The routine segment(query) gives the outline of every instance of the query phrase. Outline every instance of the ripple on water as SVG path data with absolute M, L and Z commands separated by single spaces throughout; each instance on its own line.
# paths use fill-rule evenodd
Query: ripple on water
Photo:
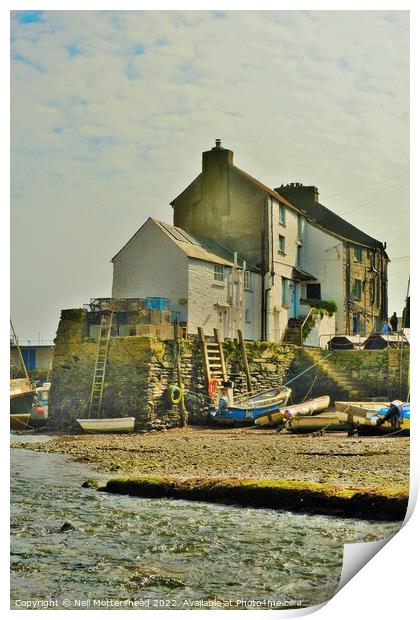
M 11 526 L 12 548 L 12 608 L 16 598 L 113 598 L 169 598 L 182 608 L 186 599 L 294 599 L 302 601 L 302 605 L 312 605 L 325 601 L 333 594 L 340 578 L 343 543 L 379 539 L 396 531 L 400 524 L 338 519 L 320 515 L 310 515 L 162 499 L 145 499 L 101 494 L 94 490 L 80 488 L 83 481 L 100 475 L 62 455 L 12 450 L 12 493 Z M 74 529 L 60 531 L 64 522 L 70 523 Z

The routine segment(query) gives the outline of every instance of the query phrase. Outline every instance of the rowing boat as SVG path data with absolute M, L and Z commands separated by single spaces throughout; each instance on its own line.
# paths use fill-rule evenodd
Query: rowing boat
M 211 414 L 214 421 L 225 424 L 253 424 L 256 419 L 278 410 L 287 403 L 291 393 L 291 389 L 286 387 L 280 387 L 267 390 L 239 400 L 235 403 L 231 405 L 223 398 L 220 399 L 218 408 L 211 411 Z
M 320 414 L 300 417 L 294 417 L 286 421 L 284 429 L 292 433 L 309 433 L 322 430 L 331 431 L 339 431 L 348 430 L 349 426 L 346 422 L 340 421 L 335 412 L 325 412 Z
M 340 420 L 345 421 L 354 426 L 361 426 L 382 431 L 393 431 L 397 430 L 409 432 L 410 428 L 410 403 L 404 403 L 402 414 L 397 422 L 397 428 L 395 428 L 389 420 L 380 425 L 378 429 L 377 424 L 378 420 L 384 419 L 388 411 L 390 404 L 389 402 L 367 402 L 361 401 L 357 402 L 345 401 L 337 401 L 335 405 L 337 416 Z
M 255 420 L 255 424 L 259 426 L 276 426 L 284 422 L 285 418 L 290 417 L 312 416 L 313 414 L 321 412 L 328 408 L 330 401 L 330 396 L 322 396 L 317 398 L 298 404 L 280 408 L 278 412 L 270 412 L 266 415 L 262 416 Z
M 77 421 L 83 430 L 89 432 L 103 433 L 104 432 L 112 433 L 125 432 L 134 432 L 135 417 L 121 417 L 119 418 L 85 419 L 77 419 Z

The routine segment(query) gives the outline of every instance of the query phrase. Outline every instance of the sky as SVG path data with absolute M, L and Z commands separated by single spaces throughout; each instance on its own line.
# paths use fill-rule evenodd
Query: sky
M 12 11 L 11 16 L 11 316 L 21 341 L 54 338 L 61 308 L 80 307 L 91 298 L 110 296 L 112 279 L 111 259 L 149 216 L 173 223 L 170 203 L 201 171 L 201 152 L 212 147 L 216 137 L 234 152 L 234 163 L 272 188 L 293 181 L 318 186 L 321 202 L 375 238 L 386 242 L 391 262 L 389 273 L 389 311 L 401 314 L 407 289 L 409 268 L 409 18 L 408 11 Z

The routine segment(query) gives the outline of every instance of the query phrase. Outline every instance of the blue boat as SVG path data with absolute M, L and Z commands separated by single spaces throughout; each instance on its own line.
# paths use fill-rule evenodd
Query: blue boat
M 213 420 L 219 423 L 228 424 L 253 424 L 257 418 L 279 410 L 283 406 L 287 403 L 291 393 L 291 389 L 286 387 L 275 388 L 254 394 L 248 397 L 240 399 L 232 404 L 229 404 L 227 397 L 221 397 L 217 408 L 212 409 L 211 414 Z

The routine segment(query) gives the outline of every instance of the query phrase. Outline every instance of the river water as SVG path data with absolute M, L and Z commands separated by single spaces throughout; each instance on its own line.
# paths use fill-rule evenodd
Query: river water
M 92 477 L 105 481 L 110 475 L 102 475 L 64 455 L 40 453 L 14 448 L 11 460 L 11 608 L 107 609 L 200 608 L 220 609 L 271 608 L 307 606 L 323 602 L 333 595 L 340 577 L 344 543 L 376 540 L 396 532 L 401 524 L 347 519 L 165 499 L 145 499 L 107 494 L 80 487 L 85 480 Z M 60 531 L 65 522 L 72 524 L 71 529 Z

